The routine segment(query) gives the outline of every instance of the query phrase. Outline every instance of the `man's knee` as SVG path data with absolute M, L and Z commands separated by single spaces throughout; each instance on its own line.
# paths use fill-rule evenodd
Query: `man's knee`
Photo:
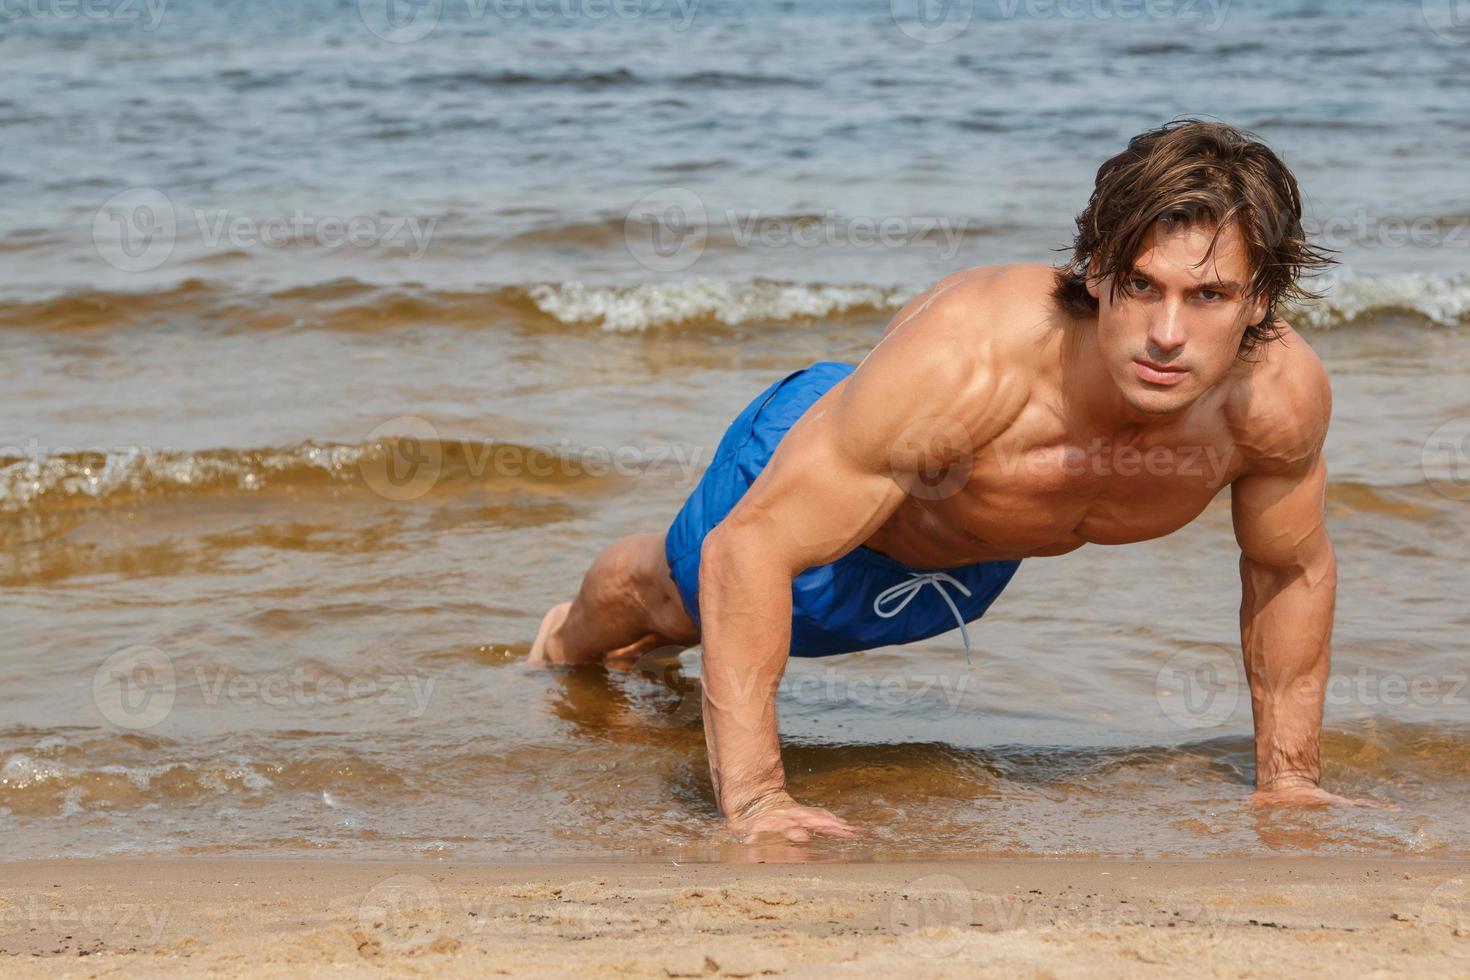
M 683 602 L 665 554 L 662 535 L 647 535 L 644 540 L 638 570 L 638 592 L 649 617 L 652 630 L 671 642 L 691 645 L 698 641 L 699 633 Z

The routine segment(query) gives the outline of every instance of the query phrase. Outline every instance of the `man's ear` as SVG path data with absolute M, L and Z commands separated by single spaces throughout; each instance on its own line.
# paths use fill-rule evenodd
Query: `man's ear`
M 1090 296 L 1096 301 L 1100 301 L 1100 292 L 1101 282 L 1098 276 L 1099 265 L 1098 257 L 1095 252 L 1089 260 L 1084 278 L 1085 287 Z
M 1247 323 L 1252 326 L 1261 324 L 1265 318 L 1270 305 L 1270 299 L 1268 294 L 1263 292 L 1251 299 L 1251 306 Z

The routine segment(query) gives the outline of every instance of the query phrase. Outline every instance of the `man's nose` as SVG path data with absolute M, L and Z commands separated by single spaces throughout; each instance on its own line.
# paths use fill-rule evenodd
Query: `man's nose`
M 1178 303 L 1170 303 L 1165 305 L 1151 322 L 1148 334 L 1148 340 L 1150 347 L 1162 353 L 1172 353 L 1183 347 L 1186 339 L 1186 333 L 1182 309 Z

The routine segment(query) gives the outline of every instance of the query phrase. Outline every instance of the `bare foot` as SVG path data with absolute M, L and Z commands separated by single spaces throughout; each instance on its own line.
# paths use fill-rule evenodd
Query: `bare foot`
M 559 632 L 565 622 L 571 607 L 571 602 L 567 601 L 551 608 L 543 618 L 528 656 L 528 663 L 535 665 L 546 666 L 561 662 L 559 649 L 554 657 L 548 655 L 548 648 L 553 635 Z

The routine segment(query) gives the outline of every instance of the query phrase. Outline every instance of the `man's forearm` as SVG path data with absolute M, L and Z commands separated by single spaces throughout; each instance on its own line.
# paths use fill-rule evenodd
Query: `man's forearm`
M 1276 789 L 1296 785 L 1317 784 L 1320 779 L 1320 734 L 1323 704 L 1330 665 L 1330 646 L 1336 590 L 1336 565 L 1330 542 L 1313 559 L 1299 566 L 1271 566 L 1243 557 L 1241 563 L 1243 590 L 1241 613 L 1242 643 L 1255 723 L 1256 783 L 1258 789 Z
M 775 694 L 788 658 L 791 613 L 791 578 L 780 566 L 754 548 L 754 542 L 734 540 L 716 530 L 706 539 L 701 562 L 699 597 L 702 625 L 702 675 L 704 722 L 712 779 L 719 807 L 727 817 L 733 817 L 752 804 L 785 791 L 785 780 L 778 739 Z

